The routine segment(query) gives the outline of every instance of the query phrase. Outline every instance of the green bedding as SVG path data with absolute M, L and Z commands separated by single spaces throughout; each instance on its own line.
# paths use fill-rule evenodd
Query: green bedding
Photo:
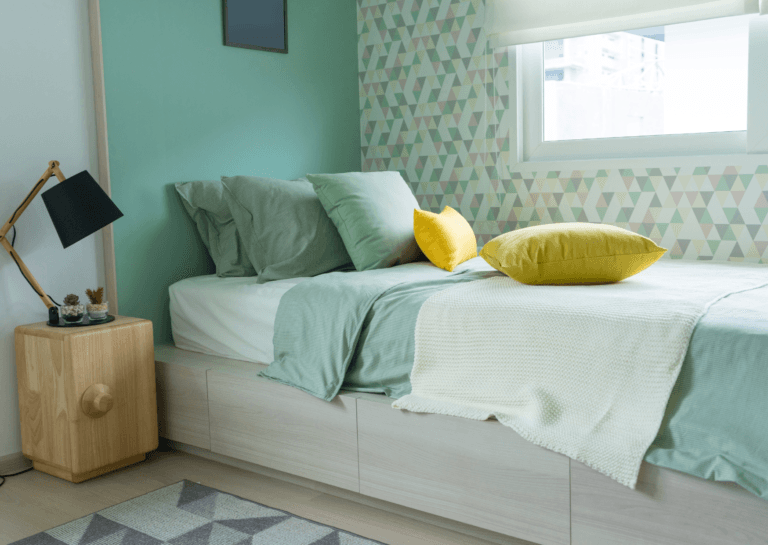
M 714 303 L 696 326 L 679 376 L 667 406 L 665 417 L 657 437 L 645 455 L 645 460 L 656 465 L 677 470 L 711 480 L 735 482 L 764 499 L 768 499 L 768 286 L 747 292 L 734 294 Z
M 381 393 L 397 398 L 410 393 L 409 375 L 413 364 L 415 323 L 421 305 L 429 296 L 456 283 L 472 281 L 499 274 L 481 259 L 474 259 L 448 272 L 425 262 L 410 263 L 396 267 L 350 273 L 338 272 L 322 275 L 303 282 L 292 288 L 280 300 L 273 339 L 275 360 L 262 375 L 273 380 L 299 388 L 329 402 L 342 387 L 347 390 Z
M 480 257 L 461 264 L 452 274 L 424 262 L 383 269 L 351 273 L 329 273 L 304 282 L 289 290 L 281 301 L 274 330 L 275 360 L 262 375 L 306 391 L 314 396 L 330 401 L 340 389 L 381 393 L 396 399 L 410 393 L 409 375 L 413 363 L 415 323 L 420 307 L 429 296 L 456 283 L 498 275 Z M 688 352 L 657 438 L 645 456 L 647 462 L 713 480 L 736 482 L 757 495 L 768 500 L 768 326 L 768 287 L 729 296 L 713 304 L 694 329 Z

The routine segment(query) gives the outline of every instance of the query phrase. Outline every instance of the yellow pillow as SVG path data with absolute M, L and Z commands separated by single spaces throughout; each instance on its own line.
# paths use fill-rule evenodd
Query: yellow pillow
M 503 234 L 489 241 L 482 249 L 480 255 L 493 267 L 520 282 L 527 284 L 597 284 L 618 282 L 642 271 L 657 261 L 666 251 L 647 238 L 616 226 L 585 223 L 558 223 L 525 228 Z
M 455 267 L 461 263 L 477 256 L 477 242 L 473 230 L 467 221 L 461 214 L 450 207 L 446 206 L 440 214 L 414 209 L 414 230 L 416 241 L 421 250 L 434 265 L 448 271 L 453 271 Z

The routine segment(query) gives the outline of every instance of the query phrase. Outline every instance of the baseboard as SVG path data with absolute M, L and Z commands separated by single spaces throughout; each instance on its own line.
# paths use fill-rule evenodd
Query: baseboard
M 23 456 L 21 452 L 19 452 L 4 456 L 0 456 L 0 475 L 7 475 L 16 473 L 32 467 L 32 462 Z
M 270 477 L 368 506 L 462 534 L 481 539 L 500 545 L 535 545 L 528 541 L 518 539 L 409 508 L 308 479 L 215 453 L 208 450 L 161 438 L 160 442 L 162 447 L 183 452 Z

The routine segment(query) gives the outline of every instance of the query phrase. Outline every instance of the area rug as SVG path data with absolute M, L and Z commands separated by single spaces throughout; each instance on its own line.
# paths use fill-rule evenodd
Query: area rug
M 11 545 L 232 545 L 372 545 L 381 543 L 228 494 L 185 480 L 180 482 L 16 542 Z

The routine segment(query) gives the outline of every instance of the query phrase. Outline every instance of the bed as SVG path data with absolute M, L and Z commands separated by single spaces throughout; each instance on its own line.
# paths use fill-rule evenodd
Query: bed
M 616 226 L 575 222 L 536 226 L 502 233 L 484 245 L 478 259 L 476 235 L 462 213 L 447 206 L 439 213 L 420 209 L 411 189 L 398 171 L 312 175 L 292 181 L 239 176 L 176 186 L 214 262 L 217 276 L 183 280 L 170 289 L 175 346 L 156 347 L 160 433 L 175 447 L 413 517 L 502 544 L 766 543 L 768 533 L 766 395 L 768 384 L 768 281 L 765 266 L 658 261 L 666 251 L 653 240 Z
M 376 342 L 376 330 L 398 326 L 412 329 L 415 311 L 432 293 L 445 287 L 434 279 L 447 277 L 426 262 L 400 266 L 415 281 L 393 285 L 384 298 L 376 298 L 366 314 L 359 345 L 352 347 L 352 361 L 330 403 L 316 401 L 304 393 L 263 379 L 270 374 L 260 365 L 238 363 L 234 360 L 264 361 L 279 302 L 293 285 L 312 286 L 303 279 L 284 284 L 255 286 L 252 280 L 204 278 L 185 280 L 171 288 L 171 309 L 177 346 L 211 354 L 210 359 L 192 357 L 199 387 L 205 386 L 209 434 L 203 430 L 190 442 L 174 419 L 186 419 L 171 401 L 165 405 L 166 437 L 262 465 L 477 526 L 540 543 L 577 543 L 622 542 L 686 542 L 680 533 L 684 529 L 691 542 L 718 542 L 737 531 L 741 542 L 765 543 L 767 505 L 755 495 L 765 495 L 765 461 L 759 431 L 767 408 L 762 395 L 768 382 L 764 356 L 768 351 L 768 287 L 733 295 L 713 304 L 696 327 L 660 432 L 646 456 L 638 484 L 638 490 L 626 490 L 579 463 L 528 443 L 492 422 L 454 422 L 454 417 L 402 414 L 388 407 L 390 400 L 409 393 L 408 372 L 412 363 L 413 346 L 408 340 Z M 306 460 L 279 460 L 279 448 L 263 446 L 265 435 L 277 433 L 261 419 L 266 429 L 255 430 L 250 440 L 262 443 L 254 454 L 248 435 L 231 420 L 247 421 L 263 410 L 285 426 L 286 411 L 275 407 L 291 408 L 295 425 L 308 419 L 338 435 L 335 460 L 319 471 L 308 470 Z M 402 492 L 402 476 L 380 455 L 400 442 L 418 453 L 408 479 L 425 488 L 422 497 Z M 486 483 L 479 496 L 435 503 L 424 499 L 451 490 L 468 490 L 473 479 Z M 183 352 L 172 352 L 173 357 L 158 356 L 162 390 L 168 392 Z M 455 445 L 450 439 L 467 435 L 475 443 L 516 453 L 503 459 Z M 439 485 L 441 471 L 458 460 L 466 460 L 464 481 Z M 222 324 L 233 318 L 238 327 L 210 328 L 203 336 L 190 325 L 207 313 Z M 487 275 L 488 269 L 470 263 L 452 275 L 452 282 L 472 281 Z M 495 489 L 488 467 L 506 479 L 527 485 L 512 493 Z M 738 523 L 723 521 L 713 503 L 726 499 L 738 513 Z M 247 318 L 238 315 L 230 303 L 244 301 L 257 320 L 252 327 L 242 327 Z M 423 452 L 424 442 L 439 447 L 433 473 L 424 478 L 429 455 Z M 730 484 L 712 483 L 683 475 L 679 471 L 707 479 L 738 482 L 752 494 Z M 315 436 L 314 460 L 323 459 L 323 437 Z M 233 403 L 225 401 L 232 397 L 270 398 L 269 410 L 256 398 Z M 496 490 L 498 497 L 488 515 L 488 486 Z M 528 499 L 536 510 L 521 508 L 519 494 Z M 666 505 L 678 495 L 691 505 Z M 489 455 L 480 474 L 474 463 Z M 313 407 L 311 418 L 303 412 L 302 406 Z M 655 512 L 656 526 L 644 519 Z M 350 473 L 344 461 L 360 469 Z M 285 437 L 279 436 L 275 444 L 285 446 Z M 703 489 L 695 501 L 690 492 Z M 308 438 L 292 438 L 306 446 Z M 517 510 L 518 518 L 503 515 Z

